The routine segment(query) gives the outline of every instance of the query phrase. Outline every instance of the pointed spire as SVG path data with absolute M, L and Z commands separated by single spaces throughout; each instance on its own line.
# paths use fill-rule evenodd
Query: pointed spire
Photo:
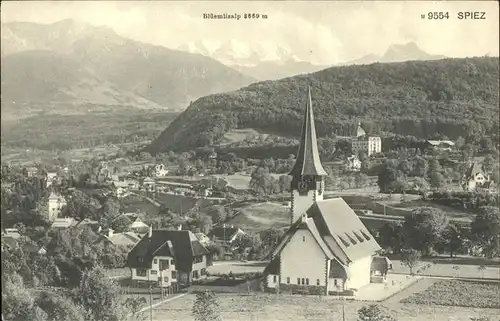
M 312 101 L 310 87 L 308 87 L 308 93 L 306 109 L 302 129 L 302 133 L 300 139 L 300 143 L 295 164 L 289 175 L 296 177 L 307 175 L 312 176 L 328 176 L 322 165 L 319 156 L 313 111 L 312 106 Z

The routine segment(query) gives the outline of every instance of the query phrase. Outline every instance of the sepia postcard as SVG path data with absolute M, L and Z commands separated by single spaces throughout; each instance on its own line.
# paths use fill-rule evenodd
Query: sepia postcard
M 2 1 L 1 10 L 1 207 L 2 321 L 320 321 L 500 321 L 499 8 L 498 1 Z

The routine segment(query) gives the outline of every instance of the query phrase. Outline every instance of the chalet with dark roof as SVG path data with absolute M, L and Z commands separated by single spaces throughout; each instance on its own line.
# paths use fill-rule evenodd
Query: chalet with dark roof
M 348 290 L 355 291 L 371 282 L 371 276 L 376 273 L 372 269 L 372 262 L 381 248 L 356 214 L 342 198 L 323 200 L 324 188 L 324 178 L 327 174 L 320 161 L 317 145 L 311 95 L 309 90 L 305 115 L 296 163 L 291 172 L 291 225 L 271 254 L 271 261 L 265 270 L 267 288 L 274 290 L 300 292 L 319 294 L 338 294 Z
M 480 188 L 486 189 L 490 188 L 491 183 L 489 176 L 481 165 L 477 163 L 472 163 L 464 175 L 462 179 L 462 188 L 466 191 L 473 191 L 477 189 L 482 189 Z
M 131 270 L 131 276 L 132 280 L 137 281 L 154 282 L 160 286 L 165 287 L 180 285 L 187 285 L 194 281 L 206 277 L 206 269 L 209 264 L 208 259 L 209 255 L 209 251 L 203 246 L 192 232 L 187 230 L 175 230 L 160 229 L 156 230 L 150 230 L 135 246 L 128 255 L 127 261 L 127 265 Z
M 227 225 L 223 225 L 218 227 L 213 228 L 207 235 L 209 239 L 215 243 L 226 245 L 232 244 L 236 239 L 240 235 L 245 235 L 244 231 L 239 228 L 232 225 Z

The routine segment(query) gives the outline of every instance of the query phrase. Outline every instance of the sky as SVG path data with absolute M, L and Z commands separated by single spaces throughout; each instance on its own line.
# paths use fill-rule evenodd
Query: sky
M 272 47 L 277 45 L 291 51 L 303 60 L 319 64 L 331 64 L 355 59 L 368 54 L 383 54 L 391 44 L 400 44 L 413 41 L 426 52 L 451 57 L 480 56 L 486 55 L 499 56 L 499 6 L 497 1 L 352 1 L 345 2 L 325 1 L 248 1 L 127 1 L 56 1 L 29 1 L 25 2 L 3 1 L 1 8 L 1 22 L 22 21 L 42 23 L 51 23 L 66 19 L 72 19 L 98 26 L 107 26 L 115 30 L 119 35 L 143 42 L 174 48 L 197 41 L 203 41 L 207 47 L 232 40 L 242 46 L 256 44 Z M 208 20 L 202 18 L 203 13 L 230 14 L 258 13 L 268 15 L 267 19 L 244 20 Z M 485 12 L 485 20 L 458 20 L 458 12 Z M 429 12 L 449 12 L 449 19 L 441 20 L 422 19 L 421 15 Z

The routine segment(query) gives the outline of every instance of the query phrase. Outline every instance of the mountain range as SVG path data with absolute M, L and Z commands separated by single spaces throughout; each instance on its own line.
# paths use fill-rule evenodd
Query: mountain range
M 334 66 L 397 62 L 416 60 L 434 60 L 447 58 L 445 56 L 429 54 L 419 48 L 417 44 L 413 42 L 409 42 L 404 44 L 394 44 L 389 47 L 384 55 L 368 54 L 362 57 L 336 64 L 326 65 L 320 65 L 312 63 L 300 58 L 287 47 L 283 47 L 279 45 L 263 43 L 250 45 L 246 43 L 234 39 L 221 43 L 214 43 L 207 41 L 202 41 L 190 42 L 177 48 L 180 50 L 192 53 L 196 53 L 210 57 L 221 62 L 242 73 L 259 80 L 275 80 L 301 74 L 305 74 L 314 72 Z
M 58 106 L 123 105 L 144 108 L 184 109 L 190 102 L 207 95 L 234 90 L 254 82 L 253 78 L 245 75 L 211 58 L 198 54 L 193 54 L 135 41 L 120 36 L 108 27 L 97 27 L 71 20 L 65 20 L 46 25 L 26 22 L 14 22 L 2 24 L 1 41 L 1 84 L 2 114 L 8 109 L 17 109 L 21 106 L 41 106 L 54 108 Z

